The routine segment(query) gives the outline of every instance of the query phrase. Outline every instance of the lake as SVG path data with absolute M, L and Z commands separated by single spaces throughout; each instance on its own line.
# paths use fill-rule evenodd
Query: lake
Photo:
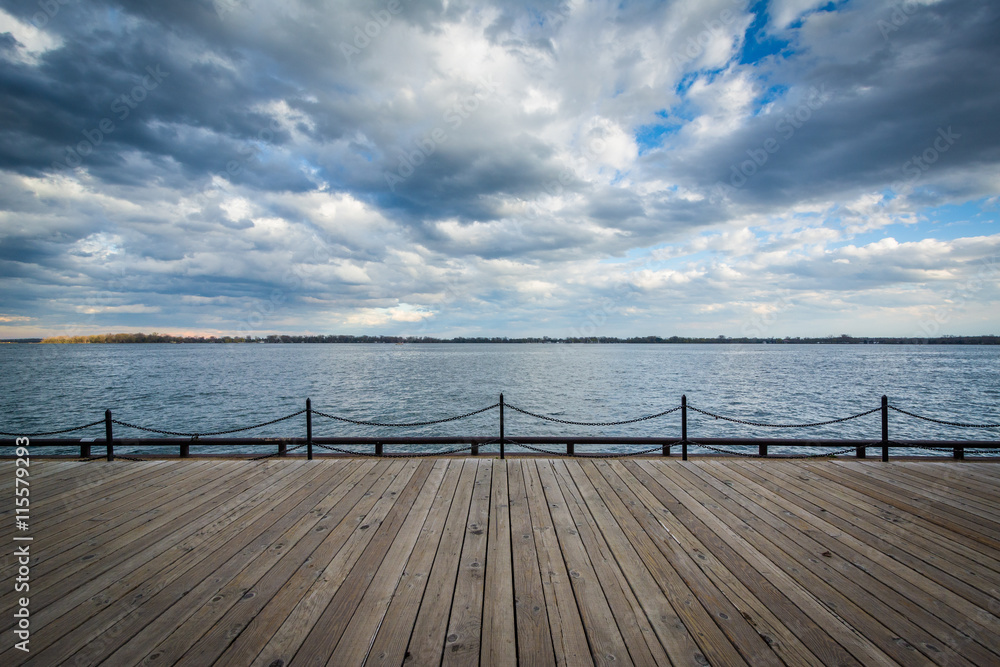
M 673 408 L 686 393 L 689 405 L 727 416 L 772 423 L 806 423 L 848 416 L 879 406 L 881 394 L 888 394 L 890 405 L 953 422 L 1000 423 L 1000 346 L 788 345 L 338 344 L 206 344 L 46 345 L 0 344 L 0 431 L 24 433 L 55 430 L 97 421 L 109 407 L 115 419 L 163 430 L 207 432 L 259 423 L 303 409 L 308 396 L 314 409 L 354 419 L 394 422 L 424 421 L 464 413 L 496 403 L 502 391 L 508 404 L 562 419 L 596 422 L 627 420 Z M 689 436 L 746 436 L 880 438 L 879 414 L 825 427 L 787 430 L 752 428 L 690 413 Z M 560 435 L 679 435 L 680 413 L 624 426 L 592 428 L 538 421 L 507 409 L 505 434 Z M 362 427 L 314 417 L 314 435 L 494 435 L 498 431 L 496 410 L 468 419 L 435 426 L 401 429 Z M 961 429 L 940 426 L 890 412 L 892 439 L 996 439 L 1000 429 Z M 256 436 L 304 435 L 304 415 L 247 433 Z M 69 435 L 104 439 L 102 426 Z M 116 427 L 116 437 L 142 437 L 138 431 Z

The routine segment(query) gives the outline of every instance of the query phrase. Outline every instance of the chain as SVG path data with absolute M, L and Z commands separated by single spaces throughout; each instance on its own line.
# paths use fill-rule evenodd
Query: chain
M 412 427 L 439 424 L 460 420 L 472 416 L 498 408 L 500 404 L 497 403 L 490 406 L 464 414 L 431 421 L 403 423 L 385 423 L 352 419 L 328 414 L 315 410 L 312 413 L 320 416 L 339 421 L 359 425 L 381 427 Z
M 687 407 L 696 412 L 719 419 L 740 424 L 758 427 L 781 428 L 798 428 L 822 426 L 847 421 L 871 414 L 880 410 L 882 408 L 874 408 L 870 410 L 847 417 L 820 422 L 801 424 L 772 424 L 756 422 L 723 416 L 693 407 L 689 404 Z
M 554 452 L 504 438 L 505 443 L 521 447 L 539 453 L 551 456 L 570 456 L 580 458 L 596 458 L 603 459 L 620 458 L 638 456 L 662 450 L 663 445 L 659 445 L 643 450 L 633 452 L 623 453 L 569 454 L 565 452 Z M 671 447 L 680 443 L 680 441 L 670 444 Z
M 373 452 L 362 452 L 354 451 L 332 446 L 317 444 L 317 446 L 327 450 L 353 456 L 361 456 L 379 458 L 415 458 L 435 456 L 444 456 L 472 449 L 472 445 L 460 447 L 450 450 L 443 451 L 408 453 L 384 453 L 380 455 Z
M 689 445 L 696 446 L 727 455 L 740 456 L 748 458 L 791 459 L 807 459 L 833 457 L 853 451 L 858 447 L 850 447 L 833 452 L 827 452 L 818 454 L 800 455 L 774 455 L 762 456 L 758 453 L 736 451 L 732 451 L 717 447 L 689 441 Z M 875 446 L 871 445 L 864 445 L 865 448 Z
M 928 445 L 914 445 L 910 443 L 895 441 L 889 441 L 889 445 L 927 451 L 953 453 L 955 447 L 936 447 Z M 973 455 L 980 454 L 996 454 L 1000 453 L 1000 449 L 963 448 L 960 444 L 957 448 L 965 449 L 965 453 Z
M 974 428 L 1000 428 L 1000 424 L 974 424 L 946 421 L 919 415 L 907 411 L 890 405 L 889 408 L 906 415 L 919 419 L 939 424 L 957 427 Z
M 252 457 L 246 460 L 253 461 L 263 460 L 265 459 L 281 455 L 282 453 L 279 449 L 279 451 L 268 454 L 255 457 Z M 305 445 L 298 445 L 286 450 L 286 453 L 290 453 L 304 446 Z
M 165 435 L 185 437 L 190 437 L 196 439 L 203 436 L 208 436 L 223 435 L 255 429 L 277 423 L 305 413 L 305 408 L 294 413 L 272 420 L 250 426 L 205 433 L 190 433 L 170 431 L 144 427 L 118 420 L 112 419 L 112 423 L 125 427 Z
M 55 431 L 34 433 L 29 434 L 25 433 L 16 433 L 0 432 L 0 435 L 6 436 L 23 437 L 36 437 L 60 434 L 88 428 L 104 423 L 105 419 L 103 419 L 84 425 Z
M 529 416 L 552 422 L 570 425 L 591 426 L 612 426 L 629 424 L 657 418 L 674 412 L 681 409 L 682 405 L 674 408 L 658 413 L 627 420 L 607 422 L 583 422 L 567 420 L 551 417 L 535 413 L 522 409 L 510 404 L 505 403 L 505 407 Z

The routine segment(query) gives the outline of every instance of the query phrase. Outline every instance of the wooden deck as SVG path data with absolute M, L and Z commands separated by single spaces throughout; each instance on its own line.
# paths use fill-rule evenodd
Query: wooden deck
M 30 654 L 12 648 L 15 574 L 13 501 L 13 461 L 0 462 L 2 566 L 0 665 L 368 665 L 880 665 L 1000 665 L 1000 466 L 994 463 L 734 460 L 594 460 L 449 458 L 400 460 L 203 460 L 79 462 L 33 460 L 31 467 Z

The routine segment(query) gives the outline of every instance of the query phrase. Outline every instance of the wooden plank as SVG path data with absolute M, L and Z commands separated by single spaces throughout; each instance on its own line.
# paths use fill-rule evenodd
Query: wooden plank
M 146 598 L 157 590 L 159 579 L 176 568 L 178 563 L 189 564 L 206 555 L 214 548 L 217 534 L 227 528 L 239 529 L 249 524 L 249 518 L 262 513 L 265 509 L 255 508 L 255 501 L 266 496 L 280 497 L 287 481 L 293 479 L 294 468 L 286 466 L 271 475 L 261 475 L 259 483 L 244 490 L 239 486 L 227 489 L 214 509 L 196 508 L 192 517 L 178 516 L 173 526 L 166 527 L 167 537 L 139 552 L 129 555 L 116 566 L 97 577 L 66 581 L 63 590 L 48 589 L 40 596 L 32 596 L 35 603 L 42 602 L 38 598 L 50 593 L 60 596 L 33 610 L 33 620 L 44 627 L 59 627 L 63 634 L 68 634 L 89 618 L 106 608 L 115 607 L 121 615 L 131 610 L 137 601 Z M 39 651 L 60 637 L 47 633 L 33 638 L 32 650 Z M 0 652 L 0 664 L 6 658 Z
M 211 630 L 218 633 L 224 628 L 242 629 L 229 645 L 210 647 L 208 640 L 199 641 L 188 653 L 198 653 L 197 659 L 219 666 L 230 665 L 245 666 L 270 650 L 280 652 L 278 628 L 295 626 L 295 618 L 307 605 L 300 603 L 318 580 L 336 569 L 340 563 L 357 558 L 372 536 L 371 526 L 382 520 L 391 501 L 381 499 L 391 483 L 399 483 L 406 478 L 394 474 L 403 467 L 401 462 L 390 465 L 384 461 L 367 460 L 362 462 L 336 504 L 321 522 L 323 540 L 307 558 L 301 561 L 293 574 L 284 580 L 284 571 L 274 571 L 261 585 L 269 590 L 281 586 L 270 598 L 263 595 L 257 596 L 247 603 L 241 601 L 239 609 L 229 613 Z M 314 621 L 340 581 L 331 581 L 328 590 L 321 587 L 322 594 L 329 594 L 315 608 Z M 294 645 L 299 645 L 312 621 L 308 621 Z M 292 647 L 285 655 L 286 660 L 295 651 Z M 272 658 L 271 662 L 282 658 Z
M 492 475 L 485 580 L 482 634 L 479 663 L 484 667 L 517 665 L 517 647 L 515 637 L 515 613 L 511 545 L 511 521 L 508 494 L 508 462 L 502 460 L 494 463 Z
M 860 664 L 821 629 L 808 621 L 807 617 L 783 594 L 770 584 L 742 558 L 735 557 L 731 549 L 721 548 L 723 558 L 716 558 L 711 546 L 715 536 L 705 529 L 700 533 L 708 537 L 706 544 L 674 515 L 674 510 L 686 511 L 647 471 L 642 469 L 633 460 L 625 464 L 619 461 L 613 461 L 609 464 L 622 480 L 654 515 L 669 533 L 734 605 L 745 619 L 786 664 L 803 665 L 837 664 L 841 665 Z M 703 522 L 695 521 L 696 527 L 704 527 Z M 806 642 L 812 645 L 815 650 L 810 649 Z
M 412 553 L 448 467 L 448 460 L 429 460 L 433 467 L 408 512 L 404 521 L 339 641 L 327 664 L 331 667 L 346 665 L 361 665 L 366 661 L 370 648 L 381 625 L 393 595 L 402 577 L 404 568 Z
M 402 665 L 406 656 L 406 650 L 438 551 L 465 464 L 461 459 L 451 460 L 445 478 L 431 508 L 384 617 L 380 625 L 365 664 L 374 666 L 381 665 Z M 437 636 L 439 646 L 443 646 L 447 615 Z M 470 476 L 470 488 L 474 476 Z
M 694 561 L 660 525 L 651 511 L 646 508 L 614 472 L 607 461 L 600 461 L 593 465 L 594 474 L 602 475 L 609 489 L 617 494 L 625 510 L 630 512 L 633 518 L 652 541 L 679 576 L 683 586 L 690 590 L 728 640 L 722 643 L 723 647 L 734 645 L 748 662 L 755 665 L 765 664 L 777 666 L 784 664 L 774 651 L 754 629 L 739 611 L 711 581 Z
M 522 664 L 552 665 L 556 663 L 542 583 L 525 486 L 522 461 L 511 460 L 507 462 L 509 486 L 510 525 L 512 547 L 514 602 L 518 656 Z
M 995 553 L 1000 551 L 1000 533 L 988 534 L 984 533 L 977 518 L 961 511 L 933 501 L 925 500 L 912 494 L 906 494 L 891 485 L 872 478 L 863 479 L 857 474 L 850 474 L 843 478 L 846 485 L 874 498 L 917 516 L 922 517 L 926 522 L 940 526 L 946 530 L 969 538 L 971 543 L 985 553 Z M 803 464 L 819 474 L 830 475 L 832 466 L 818 467 L 814 464 Z
M 571 474 L 569 465 L 563 461 L 553 461 L 552 466 L 562 489 L 571 496 L 577 497 L 570 489 L 577 489 L 579 500 L 577 508 L 583 517 L 591 516 L 594 538 L 604 538 L 613 559 L 621 570 L 628 585 L 645 614 L 659 641 L 666 651 L 672 664 L 679 665 L 704 665 L 708 661 L 668 598 L 661 589 L 653 574 L 644 564 L 641 558 L 593 485 L 575 462 L 571 464 L 575 474 Z
M 943 619 L 959 619 L 961 615 L 913 583 L 918 577 L 907 576 L 911 571 L 896 563 L 888 564 L 863 543 L 842 536 L 836 528 L 817 516 L 803 510 L 792 512 L 788 506 L 794 506 L 779 495 L 732 469 L 727 475 L 734 483 L 728 486 L 754 501 L 760 508 L 776 516 L 780 514 L 784 523 L 798 530 L 799 536 L 792 532 L 792 538 L 806 549 L 819 548 L 828 565 L 846 577 L 851 578 L 880 600 L 904 614 L 906 618 L 927 632 L 954 652 L 965 657 L 975 664 L 1000 662 L 1000 656 L 986 648 L 984 633 L 970 624 L 965 624 L 961 635 Z M 933 657 L 934 649 L 928 647 L 928 657 Z
M 554 532 L 570 577 L 570 582 L 595 664 L 635 665 L 590 559 L 569 513 L 566 508 L 566 503 L 557 484 L 545 486 L 539 477 L 535 461 L 525 461 L 523 465 L 527 488 L 535 489 L 544 494 L 544 504 L 548 507 Z M 641 649 L 646 647 L 641 637 L 634 649 L 641 658 L 652 660 L 651 656 L 643 656 Z M 634 620 L 624 618 L 623 623 L 635 626 Z
M 639 665 L 649 664 L 658 665 L 669 664 L 671 660 L 657 636 L 644 609 L 632 590 L 627 577 L 619 566 L 611 549 L 600 533 L 596 523 L 588 510 L 576 485 L 568 475 L 560 475 L 556 472 L 553 460 L 538 460 L 536 466 L 544 490 L 558 487 L 564 502 L 566 514 L 555 520 L 558 534 L 560 522 L 565 522 L 563 528 L 566 532 L 574 531 L 578 534 L 604 592 L 634 664 Z M 679 641 L 687 642 L 684 655 L 691 656 L 697 652 L 697 645 L 680 623 L 673 633 Z M 675 657 L 674 663 L 682 662 Z
M 974 661 L 995 660 L 1000 664 L 1000 620 L 911 568 L 904 563 L 885 554 L 880 541 L 872 545 L 838 529 L 837 525 L 829 521 L 829 512 L 799 497 L 786 488 L 777 486 L 745 466 L 729 464 L 751 483 L 781 496 L 784 507 L 814 527 L 803 531 L 832 551 L 836 551 L 853 565 L 899 592 L 915 605 L 922 607 L 950 626 L 942 639 L 955 650 Z M 960 644 L 964 646 L 968 640 L 973 640 L 994 653 L 994 658 L 957 649 Z
M 338 509 L 338 503 L 353 487 L 350 480 L 364 472 L 358 461 L 345 461 L 321 480 L 328 491 L 312 509 L 282 535 L 262 554 L 250 561 L 236 577 L 216 591 L 206 590 L 199 601 L 195 595 L 184 596 L 198 605 L 184 621 L 175 607 L 151 623 L 109 658 L 113 664 L 172 664 L 183 657 L 185 662 L 210 665 L 218 656 L 243 630 L 249 622 L 299 566 L 300 562 L 308 558 L 324 538 L 331 523 L 330 514 Z
M 608 663 L 602 656 L 594 656 L 591 651 L 565 563 L 562 556 L 544 495 L 535 476 L 525 475 L 525 488 L 546 605 L 555 656 L 557 665 L 577 666 Z
M 804 466 L 804 471 L 838 487 L 843 495 L 856 501 L 858 506 L 877 511 L 882 517 L 909 529 L 916 539 L 922 539 L 937 543 L 941 549 L 955 552 L 979 564 L 977 573 L 994 587 L 1000 574 L 1000 552 L 968 536 L 967 531 L 957 532 L 952 524 L 949 528 L 946 514 L 933 521 L 915 512 L 915 508 L 902 507 L 892 498 L 885 495 L 882 488 L 866 486 L 865 482 L 857 479 L 847 471 L 831 466 L 820 467 Z
M 227 573 L 236 566 L 230 563 L 241 552 L 259 553 L 273 541 L 273 536 L 282 532 L 299 517 L 302 503 L 310 493 L 308 483 L 321 472 L 315 469 L 293 480 L 289 488 L 281 493 L 277 498 L 288 499 L 290 509 L 285 513 L 265 512 L 249 526 L 233 535 L 229 527 L 214 537 L 225 539 L 221 544 L 214 541 L 205 547 L 203 556 L 175 564 L 171 571 L 142 587 L 142 592 L 92 616 L 73 633 L 62 638 L 37 655 L 35 659 L 55 665 L 67 660 L 79 665 L 87 665 L 101 660 L 192 588 L 218 569 Z
M 848 486 L 841 473 L 828 467 L 819 469 L 803 466 L 794 474 L 823 490 L 836 503 L 843 501 L 848 509 L 864 523 L 871 523 L 886 534 L 899 534 L 902 540 L 920 546 L 928 555 L 924 557 L 929 562 L 954 563 L 953 572 L 961 579 L 967 570 L 972 577 L 984 577 L 969 582 L 976 587 L 987 583 L 994 588 L 999 566 L 996 554 L 962 535 L 956 534 L 937 524 L 931 523 L 918 516 Z M 939 553 L 941 561 L 936 560 Z
M 95 527 L 89 524 L 95 520 L 103 521 L 97 528 L 109 528 L 129 518 L 127 514 L 140 507 L 147 508 L 151 499 L 148 490 L 143 494 L 142 489 L 167 487 L 170 480 L 174 480 L 174 486 L 182 486 L 188 471 L 157 467 L 154 474 L 136 475 L 106 485 L 100 477 L 93 478 L 72 493 L 60 494 L 59 500 L 49 500 L 36 489 L 31 492 L 34 498 L 46 498 L 45 502 L 32 502 L 31 521 L 34 533 L 40 537 L 44 537 L 50 548 L 38 558 L 40 563 L 66 549 L 65 543 L 76 544 L 75 536 L 83 529 L 96 536 Z M 4 528 L 13 528 L 13 520 L 4 524 Z M 10 535 L 5 533 L 2 538 L 9 539 Z
M 470 537 L 485 541 L 479 616 L 466 626 L 477 647 L 466 656 L 472 665 L 507 656 L 516 642 L 518 663 L 592 664 L 608 643 L 603 637 L 619 633 L 615 664 L 706 664 L 689 605 L 699 605 L 740 658 L 751 660 L 745 637 L 727 637 L 714 615 L 725 603 L 787 664 L 1000 664 L 1000 550 L 993 547 L 992 517 L 1000 517 L 1000 466 L 978 463 L 733 460 L 688 462 L 634 459 L 602 463 L 517 458 L 501 461 L 439 459 L 422 482 L 414 481 L 414 461 L 277 461 L 260 468 L 239 460 L 94 464 L 119 475 L 86 489 L 108 506 L 98 515 L 78 503 L 59 513 L 51 498 L 72 499 L 73 475 L 91 465 L 65 461 L 39 474 L 31 498 L 52 519 L 34 533 L 41 560 L 32 566 L 32 654 L 0 646 L 0 664 L 201 664 L 270 666 L 309 658 L 295 652 L 326 614 L 330 643 L 316 652 L 320 664 L 438 664 L 451 660 L 444 650 L 466 597 L 455 589 Z M 480 466 L 490 468 L 477 516 L 486 508 L 484 535 L 471 535 L 468 525 Z M 692 595 L 669 595 L 664 569 L 668 567 Z M 534 618 L 522 602 L 541 600 L 539 613 Z M 583 647 L 568 661 L 567 646 Z M 413 488 L 409 503 L 400 492 Z
M 466 527 L 470 520 L 470 510 L 481 460 L 466 459 L 431 569 L 406 651 L 414 665 L 439 665 L 442 658 L 458 572 L 466 533 Z
M 410 509 L 433 467 L 433 462 L 424 458 L 417 465 L 406 485 L 401 492 L 359 559 L 360 567 L 353 567 L 289 664 L 296 665 L 326 665 L 362 599 L 397 535 Z
M 277 660 L 288 665 L 318 620 L 374 538 L 378 526 L 382 524 L 415 470 L 414 462 L 381 460 L 365 480 L 375 476 L 374 485 L 366 492 L 356 496 L 353 492 L 347 497 L 358 505 L 349 510 L 349 519 L 343 519 L 321 546 L 314 566 L 302 567 L 262 614 L 267 621 L 257 625 L 255 635 L 271 637 L 253 660 L 253 665 L 269 665 Z M 239 650 L 230 650 L 216 663 L 222 665 L 245 665 L 246 661 L 240 659 L 240 652 L 251 657 L 256 641 L 250 647 L 237 643 Z M 244 632 L 240 639 L 253 634 Z
M 681 464 L 681 474 L 690 475 L 691 481 L 709 494 L 714 502 L 724 508 L 741 521 L 751 523 L 756 532 L 780 551 L 775 557 L 793 562 L 799 572 L 810 572 L 822 581 L 824 585 L 842 593 L 847 604 L 865 610 L 877 624 L 869 624 L 864 633 L 873 639 L 881 649 L 895 658 L 906 662 L 950 660 L 955 664 L 970 664 L 945 646 L 938 647 L 939 642 L 933 636 L 911 621 L 901 612 L 874 596 L 859 581 L 864 573 L 858 571 L 856 579 L 845 576 L 832 563 L 836 555 L 824 556 L 824 548 L 803 546 L 797 531 L 789 529 L 787 523 L 735 491 L 733 487 L 718 481 L 707 471 L 698 466 Z M 722 494 L 716 483 L 726 489 Z M 895 639 L 903 639 L 902 645 Z M 843 607 L 837 606 L 839 614 Z M 864 616 L 857 616 L 864 622 Z
M 117 564 L 131 552 L 138 551 L 160 539 L 162 528 L 178 515 L 190 512 L 192 506 L 198 507 L 224 491 L 226 479 L 239 474 L 238 470 L 206 471 L 200 476 L 192 476 L 183 484 L 166 492 L 162 496 L 149 494 L 150 504 L 136 507 L 136 515 L 120 525 L 109 527 L 105 525 L 76 528 L 76 535 L 61 543 L 64 548 L 54 547 L 50 558 L 41 558 L 31 565 L 38 583 L 33 592 L 38 603 L 45 604 L 48 600 L 59 599 L 65 587 L 49 591 L 54 586 L 72 578 L 71 584 L 78 584 L 77 573 L 84 570 L 93 577 Z M 13 592 L 0 598 L 0 610 L 14 605 Z M 36 534 L 40 541 L 44 540 L 47 554 L 50 541 L 44 534 Z M 80 542 L 77 536 L 85 529 L 88 535 L 87 542 Z M 202 493 L 193 492 L 201 487 Z
M 937 462 L 931 463 L 909 462 L 904 466 L 900 466 L 899 471 L 922 483 L 940 483 L 939 488 L 963 498 L 978 501 L 985 497 L 989 499 L 988 507 L 997 510 L 997 486 L 998 480 L 991 478 L 983 478 L 977 475 L 973 475 L 970 468 L 974 469 L 979 464 L 969 464 L 963 465 L 957 462 Z
M 888 482 L 897 488 L 961 511 L 969 515 L 980 518 L 983 522 L 983 528 L 988 532 L 994 529 L 1000 530 L 1000 509 L 989 502 L 992 498 L 981 493 L 973 496 L 964 494 L 952 484 L 941 484 L 942 477 L 930 477 L 914 476 L 905 464 L 892 462 L 877 471 L 872 467 L 865 466 L 850 468 L 864 475 Z
M 480 655 L 485 579 L 484 573 L 489 525 L 489 511 L 492 471 L 495 462 L 489 459 L 480 462 L 470 505 L 467 528 L 463 543 L 462 554 L 454 591 L 454 597 L 449 621 L 442 666 L 471 664 L 478 661 Z
M 657 482 L 677 502 L 665 505 L 690 530 L 698 535 L 706 545 L 710 545 L 712 553 L 729 561 L 736 556 L 746 561 L 752 568 L 746 583 L 753 584 L 752 571 L 759 572 L 758 586 L 770 583 L 788 598 L 809 619 L 805 631 L 811 631 L 810 626 L 821 628 L 860 662 L 865 665 L 897 664 L 833 610 L 840 610 L 835 601 L 818 598 L 815 592 L 796 580 L 784 569 L 787 559 L 774 560 L 753 545 L 747 538 L 751 533 L 742 527 L 735 527 L 719 518 L 719 507 L 706 498 L 696 498 L 688 493 L 686 483 L 679 477 L 674 464 L 644 461 L 637 465 L 652 475 L 658 471 Z M 790 617 L 788 623 L 794 628 L 795 611 L 780 604 L 776 597 L 774 611 Z M 820 642 L 813 640 L 809 642 L 817 647 L 815 652 L 822 656 L 828 651 L 839 655 L 835 648 L 820 648 Z M 743 568 L 736 563 L 730 570 L 735 573 L 743 572 Z M 733 556 L 726 556 L 726 546 L 733 551 Z M 708 532 L 701 529 L 699 524 L 704 524 Z M 835 664 L 836 660 L 826 660 L 830 664 Z
M 830 522 L 857 538 L 875 546 L 888 556 L 906 564 L 930 579 L 962 596 L 983 609 L 989 609 L 993 605 L 1000 607 L 1000 590 L 985 583 L 981 575 L 986 569 L 957 552 L 942 547 L 939 540 L 928 539 L 892 518 L 875 512 L 867 505 L 856 505 L 840 486 L 831 484 L 828 480 L 797 470 L 750 462 L 755 471 L 764 478 L 771 480 L 777 485 L 792 490 L 805 502 L 822 502 L 823 506 L 818 509 Z

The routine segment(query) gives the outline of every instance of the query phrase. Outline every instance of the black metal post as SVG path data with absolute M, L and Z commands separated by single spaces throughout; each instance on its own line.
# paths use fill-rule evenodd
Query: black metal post
M 112 414 L 110 408 L 105 411 L 106 448 L 107 446 L 107 461 L 113 461 L 114 459 L 113 439 L 112 426 Z
M 180 445 L 180 458 L 189 458 L 189 443 L 185 443 Z
M 570 456 L 574 456 L 575 454 L 575 444 L 573 443 L 567 443 L 567 455 Z
M 964 460 L 964 447 L 955 447 L 953 453 L 953 458 L 956 460 Z
M 500 458 L 504 460 L 505 453 L 504 430 L 504 397 L 502 392 L 500 395 L 499 407 L 500 433 Z
M 763 444 L 758 446 L 759 451 L 758 453 L 759 457 L 767 457 L 768 453 L 768 446 Z
M 687 436 L 687 402 L 686 395 L 682 395 L 681 402 L 682 447 L 682 460 L 687 461 L 688 457 L 687 448 L 688 441 Z
M 84 459 L 90 457 L 91 453 L 91 447 L 89 443 L 81 443 L 80 448 L 80 458 Z
M 313 460 L 312 426 L 311 409 L 311 399 L 307 398 L 306 403 L 306 415 L 307 437 L 307 460 Z
M 286 456 L 287 454 L 287 443 L 283 442 L 278 445 L 278 455 L 282 457 Z
M 376 442 L 375 447 L 375 455 L 379 457 L 383 456 L 383 444 L 380 442 Z
M 887 396 L 883 395 L 881 398 L 881 409 L 882 431 L 882 462 L 888 462 L 888 443 L 889 439 L 888 434 L 888 407 Z

